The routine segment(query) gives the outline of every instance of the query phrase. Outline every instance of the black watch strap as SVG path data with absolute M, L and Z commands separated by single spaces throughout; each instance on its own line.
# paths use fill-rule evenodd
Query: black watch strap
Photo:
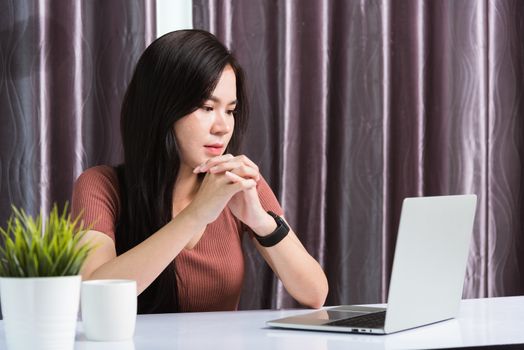
M 277 244 L 286 237 L 289 232 L 289 227 L 283 219 L 279 216 L 273 212 L 269 211 L 268 210 L 268 214 L 273 217 L 277 225 L 277 227 L 273 232 L 266 236 L 261 236 L 254 234 L 255 237 L 260 244 L 265 247 L 271 247 Z

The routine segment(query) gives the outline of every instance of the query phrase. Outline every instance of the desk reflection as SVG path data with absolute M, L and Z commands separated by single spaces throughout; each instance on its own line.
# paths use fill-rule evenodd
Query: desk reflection
M 135 350 L 135 345 L 133 340 L 113 342 L 108 342 L 90 341 L 85 338 L 85 335 L 81 334 L 77 335 L 75 345 L 75 350 Z

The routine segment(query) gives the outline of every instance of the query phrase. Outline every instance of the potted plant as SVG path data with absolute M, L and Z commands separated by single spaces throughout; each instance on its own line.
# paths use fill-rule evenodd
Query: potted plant
M 79 218 L 72 220 L 67 211 L 67 204 L 60 215 L 55 204 L 47 219 L 42 220 L 41 214 L 34 218 L 24 211 L 13 207 L 13 212 L 7 223 L 7 228 L 0 228 L 0 282 L 0 300 L 4 319 L 5 331 L 8 348 L 12 350 L 23 349 L 73 349 L 75 336 L 81 283 L 80 269 L 92 247 L 92 245 L 81 243 L 85 231 Z

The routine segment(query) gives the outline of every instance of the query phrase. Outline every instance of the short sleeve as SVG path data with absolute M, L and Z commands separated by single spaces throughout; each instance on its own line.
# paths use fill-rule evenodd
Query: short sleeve
M 263 208 L 267 211 L 271 211 L 280 216 L 284 215 L 283 214 L 283 210 L 280 205 L 276 197 L 268 184 L 262 176 L 261 177 L 257 184 L 257 189 L 260 201 Z
M 71 210 L 72 217 L 75 218 L 81 213 L 84 227 L 88 227 L 92 230 L 100 231 L 106 234 L 115 241 L 115 227 L 119 212 L 120 203 L 119 198 L 118 179 L 114 168 L 107 166 L 97 166 L 84 171 L 75 182 L 73 190 Z

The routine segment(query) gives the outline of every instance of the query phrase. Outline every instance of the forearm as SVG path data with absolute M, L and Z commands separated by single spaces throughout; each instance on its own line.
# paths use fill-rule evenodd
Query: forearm
M 139 294 L 148 287 L 191 240 L 194 236 L 201 232 L 205 229 L 205 225 L 203 225 L 186 212 L 183 211 L 171 221 L 144 241 L 128 251 L 102 264 L 89 274 L 85 279 L 131 279 L 137 281 L 137 294 Z
M 292 230 L 290 230 L 288 234 L 284 239 L 274 246 L 265 248 L 256 243 L 259 250 L 264 256 L 284 285 L 287 291 L 300 303 L 314 308 L 318 308 L 324 304 L 328 290 L 328 285 L 326 276 L 318 263 L 309 255 Z M 273 218 L 265 216 L 265 219 L 259 221 L 259 225 L 252 227 L 253 231 L 259 235 L 266 235 L 271 232 L 276 228 L 276 224 Z
M 287 237 L 275 246 L 267 248 L 260 248 L 269 259 L 271 265 L 274 271 L 278 276 L 286 289 L 292 297 L 302 304 L 314 308 L 319 308 L 324 304 L 328 291 L 328 285 L 326 276 L 320 266 L 307 252 L 299 242 L 295 242 L 294 232 L 290 232 Z

